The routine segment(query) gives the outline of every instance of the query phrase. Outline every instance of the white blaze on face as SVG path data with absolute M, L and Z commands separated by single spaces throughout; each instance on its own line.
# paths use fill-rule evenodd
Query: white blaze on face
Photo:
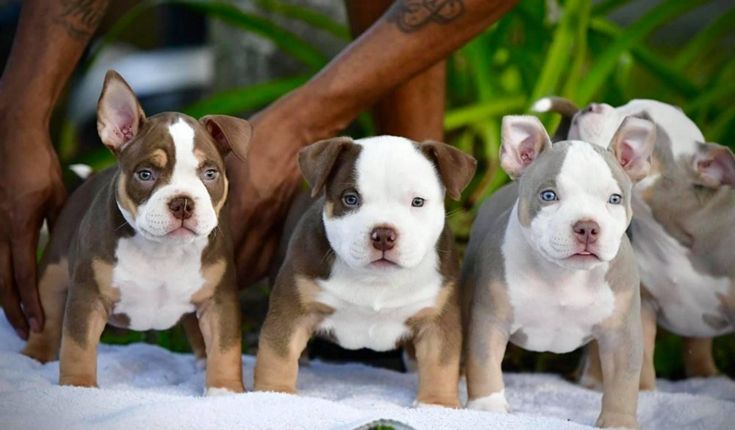
M 394 228 L 398 236 L 395 247 L 389 252 L 391 260 L 403 267 L 409 268 L 417 265 L 432 251 L 443 229 L 445 216 L 444 203 L 444 189 L 434 165 L 420 152 L 412 141 L 404 138 L 389 136 L 379 136 L 355 141 L 362 147 L 356 163 L 357 190 L 361 197 L 361 205 L 357 210 L 340 217 L 323 217 L 328 240 L 338 256 L 352 268 L 364 267 L 379 257 L 370 240 L 370 233 L 375 227 L 388 226 Z M 423 207 L 412 207 L 412 202 L 417 197 L 424 199 Z
M 191 218 L 185 222 L 187 227 L 193 230 L 199 237 L 208 235 L 217 225 L 217 216 L 211 202 L 211 198 L 199 175 L 199 162 L 194 154 L 194 129 L 181 118 L 169 126 L 169 132 L 175 148 L 175 162 L 171 178 L 168 183 L 160 187 L 151 195 L 149 199 L 138 208 L 138 214 L 135 220 L 136 229 L 149 239 L 159 240 L 163 236 L 181 226 L 181 221 L 173 216 L 169 208 L 169 202 L 177 196 L 188 196 L 194 203 L 194 211 Z M 194 240 L 193 236 L 188 240 Z
M 531 221 L 530 226 L 522 229 L 528 241 L 546 258 L 563 266 L 567 266 L 573 263 L 564 260 L 581 250 L 573 231 L 573 225 L 579 221 L 587 220 L 596 222 L 600 228 L 597 240 L 592 249 L 601 260 L 610 262 L 617 254 L 622 237 L 628 224 L 628 217 L 625 206 L 630 203 L 614 204 L 609 203 L 609 199 L 612 194 L 629 195 L 629 190 L 622 190 L 621 185 L 613 175 L 607 162 L 588 143 L 577 141 L 571 143 L 556 179 L 556 190 L 559 200 L 542 208 Z

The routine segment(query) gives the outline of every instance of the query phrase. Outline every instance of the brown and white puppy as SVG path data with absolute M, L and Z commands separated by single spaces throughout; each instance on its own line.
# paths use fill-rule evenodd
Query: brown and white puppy
M 637 115 L 652 120 L 659 127 L 649 175 L 634 187 L 633 200 L 634 218 L 631 224 L 632 242 L 636 254 L 643 287 L 643 317 L 646 352 L 641 381 L 641 389 L 655 389 L 655 374 L 653 362 L 656 328 L 656 322 L 674 334 L 684 336 L 684 362 L 687 375 L 705 377 L 718 374 L 711 352 L 711 337 L 735 332 L 735 240 L 735 157 L 729 147 L 707 142 L 698 127 L 678 108 L 655 100 L 635 100 L 616 108 L 603 103 L 594 103 L 579 111 L 568 99 L 548 98 L 537 102 L 537 110 L 561 112 L 570 138 L 577 136 L 603 146 L 607 144 L 606 138 L 624 115 Z M 583 376 L 582 383 L 589 386 L 599 386 L 601 376 L 598 365 L 593 359 Z
M 561 141 L 553 146 L 542 124 L 533 116 L 507 116 L 503 119 L 501 165 L 517 182 L 498 190 L 482 207 L 473 226 L 461 276 L 466 333 L 466 371 L 468 391 L 468 408 L 506 413 L 510 408 L 505 398 L 501 364 L 508 341 L 528 350 L 561 353 L 570 352 L 594 339 L 598 340 L 605 379 L 602 409 L 597 424 L 602 427 L 636 427 L 637 390 L 642 358 L 639 281 L 633 253 L 625 233 L 632 216 L 630 197 L 632 182 L 645 176 L 655 136 L 655 127 L 650 121 L 628 117 L 613 137 L 610 151 L 580 140 Z
M 285 261 L 280 270 L 271 295 L 268 313 L 261 332 L 255 371 L 255 390 L 294 393 L 296 389 L 299 357 L 312 335 L 323 336 L 348 349 L 367 348 L 382 352 L 406 344 L 415 349 L 419 378 L 417 403 L 458 407 L 458 384 L 461 347 L 461 326 L 457 280 L 459 262 L 451 232 L 445 221 L 444 195 L 457 199 L 474 174 L 476 163 L 473 157 L 440 142 L 417 143 L 400 137 L 381 136 L 354 141 L 344 137 L 317 142 L 301 151 L 299 165 L 315 196 L 321 196 L 302 217 L 291 238 Z
M 98 130 L 101 140 L 117 157 L 118 165 L 93 176 L 71 196 L 58 221 L 41 265 L 39 291 L 47 321 L 42 332 L 32 334 L 23 353 L 44 362 L 54 359 L 60 346 L 60 383 L 65 385 L 96 386 L 96 347 L 106 323 L 135 330 L 167 329 L 184 317 L 187 330 L 199 355 L 207 357 L 206 392 L 242 391 L 240 317 L 232 254 L 222 210 L 226 200 L 228 188 L 223 157 L 231 151 L 240 158 L 246 157 L 251 133 L 250 123 L 237 118 L 215 115 L 196 120 L 181 113 L 162 113 L 146 118 L 132 90 L 116 72 L 107 73 L 98 106 Z

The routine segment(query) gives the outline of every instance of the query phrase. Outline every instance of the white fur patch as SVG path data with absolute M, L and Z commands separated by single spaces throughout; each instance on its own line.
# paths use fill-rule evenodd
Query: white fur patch
M 505 397 L 504 390 L 500 391 L 492 394 L 491 395 L 468 401 L 466 405 L 466 409 L 478 410 L 501 413 L 510 413 L 510 406 Z
M 378 351 L 394 349 L 398 341 L 411 334 L 404 321 L 424 308 L 434 306 L 441 287 L 441 275 L 437 272 L 438 256 L 434 250 L 418 266 L 411 269 L 395 269 L 380 272 L 376 270 L 360 272 L 354 270 L 339 260 L 335 261 L 330 279 L 317 281 L 322 290 L 317 297 L 318 301 L 334 308 L 335 312 L 324 319 L 317 330 L 331 333 L 342 347 L 349 349 L 369 348 Z
M 228 396 L 237 394 L 239 393 L 237 393 L 225 388 L 211 387 L 209 387 L 205 389 L 205 396 L 209 397 L 213 397 Z
M 205 281 L 200 271 L 201 265 L 201 254 L 208 241 L 206 237 L 200 238 L 185 246 L 175 243 L 169 244 L 152 242 L 139 235 L 119 239 L 116 251 L 117 262 L 113 268 L 112 286 L 119 289 L 120 299 L 114 306 L 112 314 L 124 313 L 130 318 L 129 328 L 134 330 L 167 329 L 177 323 L 181 316 L 195 310 L 194 306 L 191 302 L 191 296 L 202 287 Z
M 608 263 L 601 263 L 588 270 L 566 269 L 540 256 L 530 245 L 521 231 L 522 227 L 517 218 L 517 204 L 511 213 L 502 248 L 505 264 L 505 275 L 509 298 L 513 311 L 513 321 L 511 335 L 520 330 L 525 334 L 525 343 L 522 347 L 529 350 L 562 353 L 571 351 L 584 344 L 592 334 L 593 327 L 611 315 L 614 309 L 615 301 L 613 293 L 605 279 L 608 268 Z
M 550 98 L 546 97 L 545 97 L 536 101 L 531 108 L 532 111 L 537 112 L 544 113 L 542 112 L 547 112 L 551 109 L 552 105 L 552 102 Z
M 530 228 L 523 228 L 522 232 L 535 249 L 548 259 L 564 266 L 571 267 L 565 259 L 581 250 L 573 231 L 573 226 L 579 221 L 590 220 L 596 222 L 600 228 L 597 240 L 592 249 L 601 260 L 610 262 L 617 254 L 623 233 L 627 227 L 628 221 L 625 204 L 610 204 L 608 200 L 612 194 L 624 194 L 620 184 L 613 176 L 609 166 L 603 159 L 587 142 L 572 141 L 556 180 L 556 190 L 559 200 L 542 208 L 531 221 Z M 535 195 L 531 198 L 539 198 Z
M 634 199 L 635 221 L 633 225 L 633 246 L 636 253 L 642 285 L 655 297 L 659 310 L 659 324 L 676 334 L 694 337 L 711 337 L 733 332 L 733 327 L 727 327 L 717 330 L 703 321 L 704 314 L 721 316 L 720 303 L 717 294 L 728 294 L 731 282 L 725 277 L 715 277 L 696 271 L 688 257 L 689 251 L 674 238 L 656 221 L 647 205 L 637 198 Z

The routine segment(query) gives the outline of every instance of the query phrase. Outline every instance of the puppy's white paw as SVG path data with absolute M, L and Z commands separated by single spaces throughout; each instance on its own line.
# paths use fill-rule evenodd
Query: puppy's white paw
M 220 396 L 225 396 L 237 394 L 237 393 L 228 389 L 224 388 L 213 387 L 209 387 L 205 389 L 205 396 L 209 397 Z
M 487 411 L 491 412 L 506 413 L 510 413 L 510 407 L 504 395 L 504 389 L 488 396 L 468 401 L 466 408 L 469 409 Z

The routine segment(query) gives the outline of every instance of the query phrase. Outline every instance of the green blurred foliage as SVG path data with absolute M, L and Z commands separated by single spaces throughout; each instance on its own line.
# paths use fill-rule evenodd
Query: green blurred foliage
M 445 122 L 448 142 L 474 155 L 479 160 L 478 173 L 464 194 L 463 201 L 449 203 L 449 221 L 455 232 L 460 246 L 466 243 L 472 220 L 480 203 L 508 180 L 498 163 L 500 122 L 503 115 L 527 112 L 534 101 L 546 95 L 563 95 L 582 105 L 595 100 L 618 106 L 633 98 L 653 98 L 679 106 L 699 125 L 709 140 L 731 145 L 735 140 L 735 106 L 731 102 L 735 92 L 735 58 L 719 49 L 724 38 L 732 36 L 735 6 L 725 10 L 680 47 L 653 46 L 647 41 L 652 34 L 708 2 L 704 0 L 663 0 L 623 28 L 609 19 L 608 14 L 630 2 L 626 0 L 603 0 L 593 5 L 589 0 L 524 0 L 501 20 L 451 56 L 448 62 L 448 101 Z M 285 28 L 223 1 L 175 0 L 146 0 L 141 2 L 105 35 L 83 67 L 88 68 L 98 53 L 117 38 L 142 13 L 161 4 L 183 4 L 214 19 L 226 22 L 235 29 L 266 38 L 305 66 L 306 75 L 278 79 L 253 86 L 229 89 L 180 110 L 197 116 L 207 113 L 240 114 L 261 108 L 302 83 L 328 61 L 317 45 L 313 46 Z M 347 39 L 349 33 L 343 24 L 306 7 L 272 0 L 255 0 L 259 6 L 275 13 L 305 22 L 314 28 Z M 507 368 L 517 370 L 569 373 L 575 369 L 577 353 L 569 355 L 531 354 L 511 349 L 506 360 Z M 657 346 L 656 365 L 662 377 L 683 377 L 679 337 L 661 333 Z M 152 342 L 177 351 L 188 350 L 180 328 L 156 334 L 107 333 L 104 340 L 111 343 Z M 60 155 L 64 162 L 85 162 L 97 168 L 110 164 L 112 160 L 104 149 L 88 154 L 76 154 L 73 125 L 65 125 L 62 130 Z M 735 375 L 735 344 L 731 336 L 715 341 L 715 358 L 720 368 L 730 375 Z M 355 137 L 372 133 L 371 123 L 363 116 L 349 130 Z M 558 122 L 556 115 L 543 115 L 542 120 L 552 131 Z

